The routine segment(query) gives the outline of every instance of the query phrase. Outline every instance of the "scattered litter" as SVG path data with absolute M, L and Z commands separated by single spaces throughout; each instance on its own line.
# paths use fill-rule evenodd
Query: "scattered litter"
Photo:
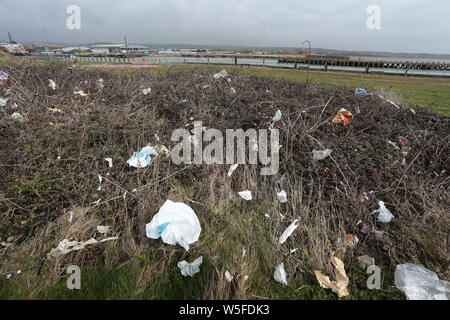
M 404 292 L 408 300 L 450 300 L 450 281 L 440 280 L 436 273 L 429 270 L 422 266 L 408 263 L 408 264 L 397 265 L 395 273 L 395 285 L 400 291 Z
M 274 117 L 273 116 L 272 121 L 276 122 L 280 120 L 281 120 L 282 114 L 280 110 L 277 110 Z
M 315 269 L 315 274 L 318 281 L 321 287 L 332 290 L 333 292 L 337 293 L 339 297 L 343 297 L 349 295 L 347 288 L 349 281 L 345 271 L 344 264 L 341 260 L 336 257 L 331 257 L 331 261 L 335 268 L 336 274 L 336 281 L 330 281 L 329 277 L 324 275 L 319 271 Z
M 15 103 L 11 106 L 13 109 L 17 109 L 18 107 L 17 103 Z
M 102 181 L 103 179 L 101 175 L 97 174 L 98 176 L 99 181 L 99 185 L 97 189 L 97 191 L 101 191 L 102 189 L 102 185 L 101 187 Z
M 236 92 L 236 90 L 232 87 L 231 86 L 231 90 L 234 95 Z
M 6 279 L 9 279 L 11 276 L 11 274 L 7 274 Z
M 228 177 L 232 177 L 231 176 L 235 169 L 236 170 L 238 166 L 238 164 L 234 164 L 230 166 L 228 173 Z
M 407 147 L 409 143 L 408 139 L 404 138 L 406 137 L 400 136 L 398 138 L 399 142 L 403 147 Z
M 69 223 L 71 223 L 73 219 L 74 212 L 72 211 L 70 211 L 69 214 Z
M 394 147 L 396 150 L 400 150 L 400 148 L 393 142 L 389 140 L 387 140 L 387 143 Z
M 367 255 L 363 255 L 358 257 L 358 261 L 360 264 L 361 268 L 366 269 L 367 266 L 375 265 L 375 260 L 374 258 Z
M 56 88 L 56 84 L 53 80 L 49 79 L 49 87 L 51 87 L 54 91 Z
M 98 89 L 103 89 L 104 87 L 104 83 L 103 79 L 100 79 L 96 81 L 96 85 Z
M 102 234 L 106 234 L 110 229 L 110 227 L 108 226 L 99 226 L 101 225 L 97 226 L 97 231 Z
M 16 112 L 15 112 L 10 116 L 14 119 L 17 120 L 24 121 L 25 119 L 20 113 Z
M 409 109 L 411 113 L 412 112 L 415 116 L 416 113 L 414 109 Z
M 324 150 L 313 150 L 313 160 L 315 161 L 322 160 L 326 158 L 331 155 L 332 151 L 331 149 L 326 149 Z
M 92 238 L 84 242 L 72 241 L 70 241 L 67 239 L 62 240 L 58 245 L 57 248 L 53 248 L 47 255 L 48 258 L 52 258 L 69 253 L 69 252 L 82 249 L 89 245 L 101 243 L 118 239 L 118 237 L 111 237 L 102 240 L 100 241 L 95 240 L 97 239 Z
M 150 94 L 151 92 L 151 88 L 146 88 L 148 89 L 143 89 L 142 92 L 144 95 Z
M 83 92 L 85 91 L 79 90 L 81 91 L 77 91 L 73 93 L 77 95 L 84 96 L 82 97 L 89 95 Z
M 104 160 L 108 162 L 109 168 L 112 168 L 113 167 L 112 158 L 104 158 Z
M 220 72 L 213 75 L 214 79 L 219 79 L 227 77 L 228 74 L 226 70 L 224 70 L 220 71 Z
M 380 222 L 385 223 L 389 223 L 392 219 L 394 217 L 392 213 L 385 207 L 385 203 L 383 201 L 379 201 L 378 203 L 380 207 L 379 209 L 373 211 L 372 214 L 380 213 L 379 214 L 377 220 Z
M 101 200 L 101 198 L 96 201 L 92 202 L 92 204 L 99 205 Z
M 57 108 L 52 108 L 48 107 L 50 108 L 46 108 L 53 113 L 63 113 L 63 111 L 61 109 Z
M 177 203 L 167 200 L 159 210 L 153 217 L 151 222 L 146 225 L 146 234 L 148 238 L 157 239 L 160 237 L 166 244 L 174 245 L 177 243 L 187 251 L 189 250 L 189 245 L 197 241 L 200 235 L 201 227 L 198 219 L 194 211 L 184 203 L 178 202 Z
M 5 247 L 9 247 L 13 245 L 10 243 L 5 242 L 1 242 L 1 245 Z
M 232 282 L 233 280 L 233 276 L 228 272 L 230 271 L 226 271 L 225 273 L 225 277 L 228 282 Z
M 201 256 L 198 258 L 194 261 L 195 262 L 189 263 L 185 261 L 184 260 L 178 263 L 178 266 L 181 270 L 182 275 L 186 277 L 187 276 L 193 277 L 194 275 L 195 274 L 200 272 L 200 266 L 202 263 L 202 256 Z
M 337 123 L 345 125 L 349 123 L 352 120 L 353 116 L 349 111 L 343 108 L 341 108 L 333 119 L 333 123 Z
M 362 223 L 362 227 L 361 225 L 360 230 L 363 234 L 368 234 L 370 231 L 370 225 L 369 225 L 366 223 Z
M 355 91 L 355 95 L 360 96 L 370 96 L 373 94 L 369 94 L 365 89 L 361 88 L 356 88 Z
M 287 201 L 287 196 L 285 191 L 283 189 L 281 192 L 277 193 L 277 200 L 281 203 L 286 203 Z
M 187 98 L 185 98 L 181 101 L 184 103 L 188 102 L 187 101 Z
M 279 213 L 281 218 L 282 221 L 284 218 L 285 218 L 283 214 Z
M 392 101 L 388 99 L 387 99 L 384 97 L 380 95 L 379 96 L 379 97 L 385 100 L 393 105 L 399 109 L 400 109 L 400 107 Z
M 346 245 L 351 248 L 355 248 L 359 242 L 359 240 L 356 235 L 350 234 L 347 237 L 346 241 Z
M 296 219 L 296 221 L 295 219 L 282 234 L 280 237 L 279 242 L 281 244 L 283 244 L 287 239 L 295 230 L 298 226 L 298 219 Z
M 278 282 L 285 285 L 288 285 L 286 278 L 287 275 L 286 274 L 284 267 L 284 261 L 277 266 L 275 271 L 274 274 L 274 280 Z
M 266 213 L 265 216 L 266 218 L 270 218 L 270 215 Z
M 248 190 L 244 191 L 238 192 L 238 195 L 242 197 L 243 199 L 248 201 L 251 200 L 252 200 L 252 196 L 251 191 Z
M 294 248 L 296 249 L 291 249 L 290 252 L 290 254 L 292 254 L 299 250 L 299 248 Z
M 143 168 L 148 166 L 151 162 L 151 155 L 158 156 L 158 152 L 152 147 L 148 146 L 143 148 L 142 148 L 140 152 L 134 154 L 127 162 L 130 166 L 137 168 Z
M 7 82 L 8 76 L 8 74 L 2 71 L 0 71 L 0 84 L 3 85 Z
M 0 98 L 0 106 L 5 107 L 7 105 L 7 101 L 10 99 L 7 98 Z
M 227 78 L 227 80 L 230 84 L 232 80 L 231 79 L 231 78 Z

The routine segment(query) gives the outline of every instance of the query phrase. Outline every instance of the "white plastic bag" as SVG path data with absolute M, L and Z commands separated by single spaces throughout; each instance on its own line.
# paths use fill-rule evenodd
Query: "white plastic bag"
M 392 219 L 394 217 L 392 213 L 385 207 L 385 203 L 383 201 L 379 201 L 378 203 L 380 207 L 379 209 L 373 211 L 372 214 L 380 213 L 378 215 L 377 221 L 384 223 L 389 223 Z
M 234 164 L 230 166 L 228 173 L 228 177 L 232 177 L 231 176 L 235 169 L 237 169 L 238 165 L 239 164 Z
M 198 219 L 194 211 L 190 207 L 183 203 L 179 202 L 172 202 L 171 200 L 167 200 L 157 213 L 153 217 L 151 222 L 146 225 L 146 236 L 153 239 L 157 239 L 160 237 L 166 244 L 174 245 L 177 243 L 187 251 L 189 250 L 189 245 L 197 241 L 201 231 L 201 227 Z
M 224 70 L 220 71 L 220 72 L 213 75 L 214 79 L 219 79 L 227 77 L 228 74 L 226 70 Z
M 242 197 L 243 199 L 248 201 L 252 200 L 252 196 L 251 191 L 247 190 L 245 191 L 238 192 L 238 195 Z
M 11 116 L 13 119 L 21 121 L 25 120 L 25 119 L 20 113 L 16 112 L 14 112 Z
M 283 244 L 287 239 L 295 230 L 298 226 L 298 219 L 297 219 L 289 225 L 289 226 L 283 233 L 280 237 L 279 242 L 281 244 Z
M 56 84 L 53 80 L 49 79 L 49 87 L 51 87 L 54 91 L 56 88 Z
M 288 285 L 286 278 L 286 273 L 284 267 L 284 261 L 277 266 L 275 271 L 274 274 L 274 279 L 278 282 L 284 285 Z
M 275 115 L 272 119 L 272 121 L 276 122 L 280 120 L 281 120 L 282 114 L 280 110 L 277 110 Z
M 7 98 L 0 98 L 0 106 L 5 107 L 7 105 L 7 101 L 10 99 Z
M 158 156 L 158 152 L 152 147 L 148 146 L 143 148 L 142 148 L 140 152 L 134 154 L 127 162 L 130 166 L 137 168 L 143 168 L 148 166 L 151 162 L 151 155 Z
M 194 275 L 195 274 L 200 272 L 200 266 L 202 263 L 202 256 L 201 256 L 191 263 L 189 263 L 185 261 L 184 260 L 178 263 L 178 267 L 180 268 L 182 275 L 186 277 L 187 276 L 193 277 Z
M 287 201 L 287 195 L 285 191 L 283 189 L 281 192 L 277 193 L 277 200 L 281 203 L 286 203 Z
M 331 149 L 326 149 L 324 150 L 313 150 L 313 160 L 315 161 L 322 160 L 326 158 L 331 155 L 332 151 Z
M 98 89 L 103 89 L 104 87 L 104 83 L 103 79 L 100 79 L 96 81 L 96 85 Z
M 151 88 L 146 88 L 148 89 L 142 89 L 142 93 L 145 95 L 149 94 L 150 92 L 151 94 Z
M 438 279 L 437 274 L 419 265 L 411 264 L 403 264 L 401 265 L 397 265 L 395 273 L 395 285 L 400 291 L 404 292 L 408 300 L 450 300 L 450 282 Z

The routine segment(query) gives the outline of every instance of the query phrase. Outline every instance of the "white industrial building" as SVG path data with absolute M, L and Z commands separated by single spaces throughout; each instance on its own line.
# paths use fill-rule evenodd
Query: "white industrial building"
M 129 53 L 141 53 L 145 51 L 149 51 L 149 48 L 145 46 L 137 45 L 132 45 L 130 44 L 126 46 L 125 44 L 107 44 L 103 45 L 99 45 L 91 46 L 91 48 L 92 52 L 104 54 L 108 54 Z

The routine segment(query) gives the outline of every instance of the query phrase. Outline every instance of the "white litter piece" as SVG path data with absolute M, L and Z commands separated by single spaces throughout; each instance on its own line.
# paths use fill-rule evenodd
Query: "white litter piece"
M 145 96 L 146 95 L 150 93 L 151 93 L 151 88 L 146 88 L 148 89 L 143 89 L 142 92 Z
M 21 274 L 22 272 L 23 271 L 19 270 L 15 273 L 17 274 Z
M 231 90 L 234 95 L 236 92 L 236 90 L 232 87 L 231 86 Z
M 359 240 L 357 236 L 355 236 L 357 235 L 353 236 L 349 242 L 348 241 L 347 246 L 351 248 L 355 248 L 359 242 Z
M 101 198 L 96 201 L 92 202 L 92 204 L 99 205 L 99 204 L 101 200 Z
M 201 256 L 198 258 L 194 261 L 195 262 L 189 263 L 185 261 L 184 260 L 178 263 L 178 266 L 181 270 L 182 275 L 186 277 L 187 276 L 193 277 L 194 275 L 195 274 L 200 272 L 200 266 L 202 263 L 202 256 Z
M 47 257 L 52 258 L 69 253 L 69 252 L 82 249 L 89 245 L 106 242 L 109 241 L 116 240 L 119 238 L 117 237 L 111 237 L 102 240 L 100 241 L 95 240 L 97 239 L 92 238 L 84 242 L 72 241 L 70 241 L 67 239 L 62 240 L 58 245 L 57 248 L 53 248 L 47 255 Z
M 238 195 L 244 199 L 244 200 L 248 201 L 252 200 L 252 196 L 251 191 L 247 190 L 245 191 L 238 192 Z
M 103 178 L 102 177 L 102 176 L 97 174 L 98 176 L 99 181 L 99 185 L 97 189 L 97 191 L 101 191 L 102 190 L 102 186 L 101 186 Z
M 281 120 L 282 114 L 280 110 L 277 110 L 274 117 L 273 116 L 272 121 L 276 122 L 280 120 Z
M 231 79 L 231 78 L 227 78 L 227 80 L 230 84 L 232 80 Z
M 9 279 L 11 276 L 11 274 L 8 274 L 6 277 L 6 279 Z
M 299 250 L 299 248 L 294 248 L 296 249 L 291 249 L 290 252 L 290 254 L 292 254 Z
M 281 218 L 282 221 L 285 217 L 283 214 L 279 213 Z
M 140 152 L 134 154 L 127 162 L 130 166 L 137 168 L 143 168 L 148 166 L 151 162 L 151 155 L 158 156 L 158 152 L 152 147 L 148 146 L 143 148 L 142 148 Z
M 322 160 L 326 158 L 331 155 L 332 151 L 331 149 L 326 149 L 324 150 L 313 150 L 313 160 L 315 161 Z
M 238 164 L 234 164 L 230 166 L 228 173 L 228 177 L 232 177 L 231 176 L 235 169 L 236 170 L 238 166 Z
M 220 71 L 220 72 L 213 75 L 214 79 L 219 79 L 227 77 L 228 74 L 226 70 L 224 70 Z
M 5 107 L 7 105 L 7 101 L 10 99 L 7 98 L 0 98 L 0 106 Z
M 25 120 L 25 119 L 20 113 L 16 112 L 14 112 L 11 116 L 13 119 L 18 120 Z
M 99 226 L 101 225 L 97 226 L 97 231 L 102 234 L 106 234 L 110 229 L 110 227 L 108 226 Z
M 438 278 L 437 274 L 429 270 L 422 266 L 408 263 L 408 264 L 397 265 L 395 273 L 395 285 L 400 291 L 404 292 L 408 300 L 450 300 L 450 282 Z
M 49 79 L 49 87 L 51 87 L 54 91 L 56 88 L 56 84 L 53 80 Z
M 389 223 L 392 219 L 394 217 L 392 213 L 385 207 L 385 203 L 383 201 L 379 201 L 378 203 L 380 207 L 379 209 L 373 211 L 372 214 L 374 214 L 378 213 L 378 218 L 376 219 L 380 222 L 385 223 Z
M 104 83 L 103 79 L 100 79 L 96 81 L 96 85 L 98 89 L 103 89 L 104 87 Z
M 266 218 L 270 218 L 270 215 L 266 213 L 265 216 Z
M 13 109 L 18 109 L 18 107 L 17 103 L 15 103 L 11 106 L 12 108 Z
M 198 219 L 194 211 L 186 204 L 179 202 L 173 202 L 168 199 L 153 217 L 150 223 L 146 224 L 146 234 L 148 238 L 158 239 L 160 236 L 164 243 L 174 245 L 177 243 L 187 251 L 189 250 L 189 245 L 197 241 L 201 232 L 201 227 Z
M 284 267 L 284 263 L 282 262 L 277 266 L 275 271 L 274 274 L 274 280 L 278 282 L 285 285 L 288 285 L 286 278 L 287 275 L 286 274 Z
M 104 160 L 108 162 L 109 168 L 112 168 L 113 166 L 112 160 L 113 162 L 112 158 L 104 158 Z
M 298 219 L 297 219 L 293 221 L 295 222 L 290 223 L 292 224 L 284 231 L 280 237 L 279 242 L 281 244 L 283 244 L 287 239 L 295 230 L 298 226 Z
M 283 189 L 281 192 L 277 193 L 277 200 L 281 203 L 286 203 L 287 201 L 287 195 L 285 191 Z
M 233 280 L 233 276 L 229 273 L 231 272 L 227 271 L 225 273 L 225 277 L 228 282 L 232 282 Z
M 71 223 L 73 219 L 74 212 L 72 211 L 70 211 L 69 214 L 69 223 Z
M 89 94 L 84 93 L 84 91 L 77 91 L 75 92 L 74 93 L 74 94 L 79 95 L 83 97 L 87 96 Z
M 375 265 L 375 260 L 374 258 L 367 255 L 363 255 L 358 257 L 358 262 L 359 262 L 361 267 L 364 269 L 368 266 L 373 265 Z

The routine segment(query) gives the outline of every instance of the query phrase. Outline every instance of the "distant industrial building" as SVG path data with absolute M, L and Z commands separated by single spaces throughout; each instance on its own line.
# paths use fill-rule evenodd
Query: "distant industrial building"
M 106 44 L 104 45 L 96 45 L 91 47 L 92 52 L 104 54 L 109 54 L 130 53 L 144 53 L 149 51 L 149 48 L 145 46 L 137 45 L 130 45 L 126 46 L 125 44 Z

